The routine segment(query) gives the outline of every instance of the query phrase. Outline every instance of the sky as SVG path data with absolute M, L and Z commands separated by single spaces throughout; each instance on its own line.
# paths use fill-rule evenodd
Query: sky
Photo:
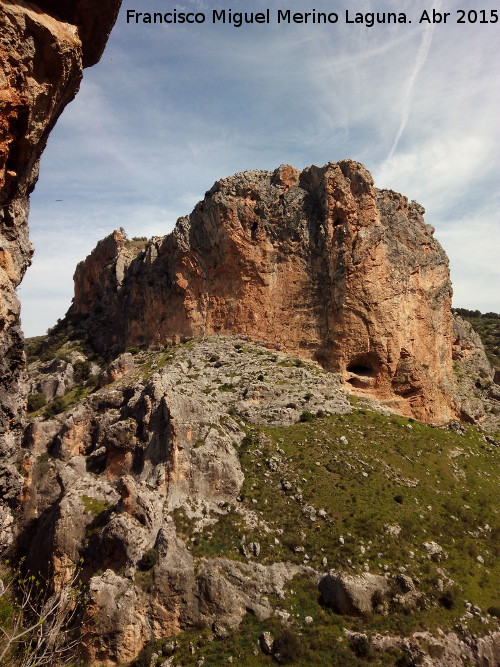
M 257 0 L 214 3 L 203 0 L 185 0 L 180 5 L 164 0 L 126 0 L 100 63 L 85 71 L 81 91 L 60 117 L 42 157 L 39 181 L 31 199 L 30 228 L 36 255 L 19 290 L 22 306 L 22 321 L 26 336 L 41 335 L 65 313 L 72 299 L 74 269 L 100 239 L 122 226 L 130 237 L 168 234 L 179 216 L 188 214 L 216 180 L 247 169 L 274 169 L 283 163 L 302 168 L 347 158 L 360 161 L 371 171 L 377 187 L 393 189 L 422 204 L 450 260 L 455 306 L 500 313 L 500 218 L 499 214 L 500 112 L 499 24 L 489 10 L 481 17 L 474 2 L 382 0 L 337 1 L 333 0 Z M 199 25 L 126 23 L 127 10 L 164 13 L 174 11 L 203 13 L 207 20 Z M 271 23 L 241 26 L 211 22 L 213 9 L 254 12 L 270 10 Z M 277 10 L 292 9 L 292 13 L 323 12 L 339 14 L 337 23 L 277 23 Z M 405 12 L 408 23 L 346 23 L 346 8 L 349 20 L 371 13 Z M 435 9 L 442 22 L 419 22 L 425 9 L 431 18 Z M 459 9 L 465 10 L 465 23 L 458 24 Z

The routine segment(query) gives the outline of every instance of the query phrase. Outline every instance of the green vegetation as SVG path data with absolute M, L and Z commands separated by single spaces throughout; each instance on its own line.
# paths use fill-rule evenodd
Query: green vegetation
M 125 247 L 133 250 L 138 253 L 144 250 L 151 245 L 151 243 L 146 236 L 137 236 L 130 239 L 126 239 L 125 243 Z
M 158 553 L 157 548 L 153 547 L 146 551 L 143 555 L 138 563 L 139 568 L 144 571 L 151 570 L 156 564 L 158 560 Z
M 134 663 L 132 667 L 144 667 L 150 664 L 152 653 L 167 655 L 174 650 L 174 664 L 180 667 L 192 667 L 200 654 L 205 658 L 204 667 L 217 667 L 229 664 L 230 660 L 239 667 L 271 667 L 277 664 L 318 667 L 362 667 L 366 665 L 384 665 L 394 667 L 404 655 L 399 649 L 389 649 L 376 654 L 369 652 L 369 660 L 365 658 L 367 650 L 366 644 L 362 645 L 362 639 L 348 639 L 343 632 L 344 623 L 341 618 L 329 611 L 318 606 L 313 610 L 319 612 L 311 624 L 285 625 L 277 617 L 259 622 L 252 614 L 247 614 L 238 629 L 219 636 L 215 635 L 209 630 L 194 630 L 161 640 L 148 643 Z M 274 656 L 267 655 L 260 649 L 259 640 L 263 632 L 270 632 L 274 640 L 273 649 Z M 178 644 L 173 650 L 172 645 L 174 641 Z M 315 594 L 312 590 L 307 593 Z
M 223 556 L 243 561 L 241 543 L 258 542 L 261 547 L 257 562 L 291 561 L 324 570 L 323 558 L 327 566 L 353 573 L 367 569 L 375 573 L 404 571 L 419 582 L 418 588 L 423 595 L 421 606 L 410 613 L 403 607 L 393 609 L 389 616 L 375 615 L 362 626 L 375 631 L 398 631 L 406 634 L 419 628 L 452 627 L 464 612 L 466 599 L 485 610 L 499 604 L 494 581 L 499 575 L 498 549 L 500 530 L 498 525 L 495 451 L 476 427 L 466 426 L 463 437 L 448 429 L 435 428 L 401 417 L 388 417 L 361 408 L 348 415 L 319 418 L 282 428 L 250 427 L 240 449 L 240 457 L 245 476 L 240 502 L 215 523 L 196 535 L 192 553 L 196 556 Z M 300 598 L 300 614 L 316 617 L 325 612 L 319 604 L 317 589 Z M 423 543 L 437 542 L 443 551 L 441 556 L 429 557 Z M 251 529 L 243 519 L 246 511 L 252 511 L 260 520 Z M 453 583 L 440 590 L 438 583 L 449 579 Z M 289 609 L 297 609 L 297 599 L 291 596 Z
M 50 419 L 59 414 L 66 411 L 88 395 L 96 388 L 92 385 L 90 386 L 77 386 L 72 388 L 63 396 L 56 397 L 47 405 L 43 411 L 43 415 L 44 419 Z
M 307 422 L 312 421 L 313 417 L 314 418 L 312 413 L 309 411 L 306 410 L 301 413 L 300 418 L 299 417 L 300 422 Z
M 53 370 L 51 364 L 45 367 L 44 372 L 57 372 L 58 367 L 56 363 L 59 360 L 72 364 L 74 380 L 76 384 L 62 396 L 58 396 L 48 403 L 42 393 L 38 392 L 29 395 L 27 401 L 27 409 L 30 419 L 40 415 L 45 419 L 50 419 L 67 410 L 96 389 L 97 378 L 92 375 L 92 361 L 101 366 L 105 363 L 104 359 L 95 353 L 85 341 L 84 318 L 66 317 L 49 330 L 46 336 L 42 336 L 26 339 L 25 348 L 28 364 L 39 362 L 47 364 L 52 361 L 56 364 Z M 85 355 L 85 359 L 79 359 L 72 361 L 75 352 Z
M 480 336 L 486 351 L 487 356 L 494 367 L 500 368 L 500 314 L 491 312 L 483 314 L 478 310 L 472 310 L 456 308 L 452 311 L 468 321 Z
M 85 513 L 91 514 L 97 516 L 109 509 L 110 505 L 107 501 L 102 500 L 91 497 L 86 495 L 82 495 L 81 498 L 84 508 Z
M 82 352 L 87 358 L 98 361 L 100 358 L 85 341 L 85 318 L 79 317 L 67 317 L 58 321 L 56 325 L 47 331 L 47 335 L 28 338 L 25 341 L 25 350 L 28 364 L 32 363 L 39 360 L 45 362 L 51 361 L 59 358 L 65 360 L 69 360 L 68 353 L 75 351 Z
M 46 401 L 45 397 L 43 393 L 35 393 L 28 396 L 27 403 L 27 412 L 36 412 L 42 408 L 46 405 Z

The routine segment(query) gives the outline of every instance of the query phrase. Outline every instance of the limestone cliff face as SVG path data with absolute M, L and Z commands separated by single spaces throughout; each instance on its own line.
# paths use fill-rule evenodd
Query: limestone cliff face
M 273 172 L 249 171 L 217 182 L 187 218 L 180 218 L 172 234 L 152 241 L 139 253 L 120 231 L 101 242 L 75 272 L 75 296 L 69 316 L 89 319 L 88 333 L 96 346 L 158 345 L 187 336 L 233 332 L 318 362 L 326 369 L 337 371 L 357 391 L 368 392 L 399 411 L 429 421 L 446 421 L 453 413 L 451 286 L 446 255 L 423 218 L 424 208 L 393 192 L 374 188 L 370 174 L 361 164 L 347 160 L 299 171 L 286 165 Z
M 29 195 L 37 180 L 39 159 L 50 131 L 66 104 L 73 99 L 79 87 L 83 67 L 92 65 L 99 59 L 122 0 L 41 0 L 35 3 L 18 0 L 3 0 L 0 4 L 0 315 L 0 435 L 2 462 L 0 474 L 0 493 L 4 499 L 13 500 L 17 497 L 20 478 L 8 462 L 19 434 L 24 402 L 20 385 L 23 362 L 23 341 L 19 320 L 19 303 L 15 292 L 30 261 L 32 249 L 28 236 Z

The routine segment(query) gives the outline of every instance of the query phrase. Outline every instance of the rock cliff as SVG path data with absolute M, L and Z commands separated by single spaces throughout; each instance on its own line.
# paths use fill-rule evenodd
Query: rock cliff
M 83 344 L 77 334 L 41 354 L 54 359 L 34 361 L 36 389 L 43 389 L 42 375 L 81 383 L 67 391 L 60 406 L 56 399 L 31 413 L 23 444 L 24 484 L 17 547 L 31 571 L 52 574 L 57 586 L 78 568 L 88 599 L 81 635 L 85 656 L 90 665 L 126 665 L 142 654 L 134 666 L 226 664 L 270 664 L 265 652 L 279 662 L 284 640 L 304 651 L 292 664 L 326 665 L 410 664 L 418 660 L 433 666 L 496 665 L 499 636 L 495 633 L 495 451 L 499 443 L 473 426 L 456 423 L 437 428 L 396 416 L 367 399 L 350 402 L 338 374 L 236 337 L 218 335 L 158 349 L 130 350 L 104 365 L 88 358 L 88 376 L 82 377 Z
M 447 257 L 423 218 L 424 208 L 391 191 L 375 189 L 369 172 L 359 163 L 347 160 L 301 171 L 285 165 L 272 172 L 251 171 L 218 181 L 188 217 L 179 219 L 173 232 L 138 249 L 120 231 L 103 240 L 75 272 L 75 297 L 68 315 L 77 320 L 88 318 L 88 336 L 99 350 L 140 345 L 159 346 L 185 337 L 225 333 L 239 334 L 314 361 L 326 369 L 339 372 L 352 389 L 375 396 L 398 411 L 428 421 L 445 422 L 457 411 L 453 401 L 451 288 Z
M 15 502 L 20 488 L 21 478 L 11 463 L 22 425 L 25 400 L 20 384 L 24 358 L 23 341 L 19 319 L 19 303 L 16 290 L 30 261 L 32 249 L 28 236 L 29 195 L 37 181 L 39 160 L 51 129 L 66 105 L 78 91 L 83 69 L 99 60 L 122 0 L 41 0 L 35 3 L 22 0 L 3 0 L 0 5 L 0 307 L 0 452 L 2 461 L 0 471 L 0 494 L 4 500 Z

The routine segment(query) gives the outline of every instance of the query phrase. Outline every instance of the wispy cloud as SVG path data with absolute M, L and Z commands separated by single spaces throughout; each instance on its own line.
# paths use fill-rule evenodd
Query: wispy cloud
M 425 1 L 359 0 L 358 11 L 406 11 L 413 20 L 411 24 L 373 26 L 324 25 L 256 26 L 237 29 L 230 26 L 134 26 L 119 19 L 100 64 L 86 71 L 81 91 L 57 124 L 42 160 L 40 179 L 32 200 L 31 229 L 37 255 L 20 292 L 23 300 L 23 324 L 31 335 L 45 330 L 70 304 L 74 266 L 102 237 L 121 225 L 132 235 L 167 234 L 179 216 L 187 213 L 217 179 L 248 168 L 272 169 L 285 161 L 300 167 L 348 157 L 365 162 L 380 187 L 389 187 L 421 202 L 452 260 L 456 305 L 464 304 L 469 292 L 488 297 L 487 310 L 500 310 L 493 274 L 469 271 L 460 252 L 460 243 L 473 244 L 462 229 L 477 229 L 474 243 L 476 262 L 488 266 L 491 260 L 491 239 L 497 240 L 498 219 L 494 214 L 500 169 L 499 82 L 492 69 L 497 57 L 495 25 L 418 25 L 418 16 L 426 6 Z M 215 5 L 207 0 L 184 0 L 191 10 L 209 11 Z M 255 0 L 252 11 L 283 6 L 278 0 Z M 141 11 L 158 11 L 158 0 L 142 0 Z M 232 8 L 249 12 L 244 0 L 233 0 Z M 293 11 L 307 11 L 299 0 L 287 3 Z M 124 0 L 122 12 L 134 6 L 133 0 Z M 459 4 L 448 0 L 446 10 L 452 12 Z
M 401 106 L 401 121 L 388 156 L 388 161 L 392 158 L 397 148 L 399 142 L 407 125 L 410 113 L 411 100 L 416 82 L 419 75 L 427 60 L 431 46 L 435 24 L 431 23 L 424 28 L 424 32 L 420 46 L 416 56 L 415 63 L 404 89 Z M 441 6 L 441 1 L 437 0 L 435 10 L 439 13 Z

